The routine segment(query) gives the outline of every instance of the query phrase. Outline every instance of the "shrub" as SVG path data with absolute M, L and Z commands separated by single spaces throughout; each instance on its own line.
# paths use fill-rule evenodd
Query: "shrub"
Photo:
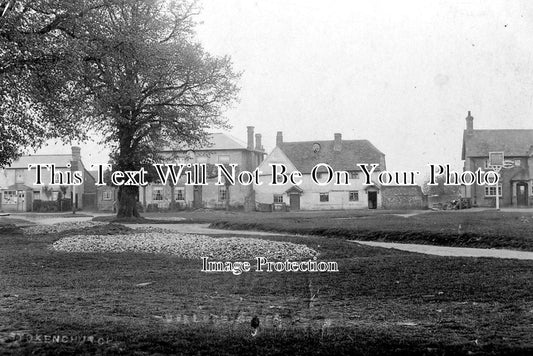
M 152 203 L 154 204 L 148 204 L 147 207 L 146 211 L 149 212 L 159 212 L 160 208 L 159 210 L 158 204 Z

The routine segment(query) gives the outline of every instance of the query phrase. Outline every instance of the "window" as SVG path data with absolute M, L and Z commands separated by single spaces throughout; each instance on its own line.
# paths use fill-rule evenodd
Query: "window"
M 112 194 L 111 194 L 112 192 L 108 190 L 104 190 L 102 195 L 102 199 L 107 201 L 112 200 Z
M 359 177 L 359 173 L 355 171 L 351 171 L 349 173 L 350 175 L 350 179 L 358 179 Z
M 227 190 L 225 186 L 221 186 L 220 188 L 219 186 L 219 201 L 226 201 L 227 197 Z
M 34 191 L 33 194 L 33 199 L 35 200 L 39 200 L 41 199 L 40 195 L 40 191 Z
M 349 194 L 349 201 L 359 201 L 359 195 L 358 191 L 350 191 Z
M 16 204 L 17 202 L 17 198 L 16 191 L 4 191 L 3 195 L 3 199 L 2 204 Z
M 228 155 L 219 155 L 218 158 L 218 162 L 221 163 L 229 163 L 230 161 L 230 156 Z
M 495 197 L 496 195 L 496 187 L 495 185 L 493 186 L 485 186 L 485 196 L 488 197 Z M 502 185 L 500 184 L 498 184 L 498 196 L 501 197 L 502 195 Z
M 273 198 L 273 202 L 276 203 L 283 203 L 283 195 L 281 194 L 274 194 Z
M 53 191 L 52 194 L 52 200 L 57 201 L 55 200 L 59 200 L 58 199 L 59 192 L 55 191 Z
M 152 191 L 152 199 L 155 201 L 162 201 L 163 199 L 163 188 L 161 187 L 154 187 Z
M 185 200 L 185 192 L 184 188 L 177 188 L 176 191 L 175 200 L 181 200 L 181 201 Z
M 320 202 L 329 202 L 329 193 L 320 193 Z
M 521 160 L 520 159 L 516 159 L 515 161 L 514 159 L 514 165 L 516 166 L 520 166 L 521 164 Z

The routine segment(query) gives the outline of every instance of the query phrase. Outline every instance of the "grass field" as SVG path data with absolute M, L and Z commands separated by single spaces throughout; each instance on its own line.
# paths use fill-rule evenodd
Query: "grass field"
M 284 233 L 321 236 L 357 240 L 399 242 L 429 244 L 448 246 L 488 248 L 504 248 L 533 251 L 533 216 L 532 212 L 462 211 L 427 212 L 405 217 L 403 211 L 364 211 L 297 212 L 289 213 L 254 213 L 250 214 L 227 212 L 207 212 L 198 214 L 184 213 L 179 214 L 193 222 L 208 222 L 215 228 L 242 230 L 258 230 Z
M 246 354 L 268 355 L 391 354 L 445 355 L 518 354 L 529 355 L 533 353 L 533 261 L 435 257 L 361 246 L 345 240 L 347 236 L 325 238 L 318 236 L 276 236 L 267 238 L 305 244 L 319 251 L 321 260 L 339 262 L 339 273 L 266 273 L 250 272 L 237 276 L 230 273 L 202 273 L 200 260 L 186 260 L 170 256 L 136 253 L 109 253 L 89 254 L 52 252 L 46 247 L 66 234 L 30 236 L 18 234 L 0 235 L 0 298 L 0 354 L 211 354 L 223 355 Z M 358 229 L 366 226 L 370 231 L 409 231 L 404 223 L 412 218 L 393 218 L 387 214 L 364 215 L 359 219 L 339 213 L 330 215 L 294 215 L 214 213 L 205 212 L 194 218 L 204 222 L 229 221 L 232 227 L 262 217 L 259 227 L 277 231 L 311 229 Z M 470 233 L 491 235 L 489 230 L 475 231 L 466 215 L 449 215 L 450 219 L 428 215 L 429 221 L 412 219 L 411 231 L 440 231 L 445 236 L 461 218 Z M 504 236 L 507 242 L 529 230 L 516 222 L 522 218 L 511 214 L 507 228 L 516 227 L 515 231 L 496 230 L 492 237 Z M 41 342 L 34 339 L 38 338 L 93 336 L 103 342 Z M 262 326 L 256 338 L 250 335 L 250 320 L 255 315 L 259 316 Z M 489 221 L 494 217 L 487 213 L 477 216 L 478 221 Z M 366 221 L 381 222 L 373 230 Z

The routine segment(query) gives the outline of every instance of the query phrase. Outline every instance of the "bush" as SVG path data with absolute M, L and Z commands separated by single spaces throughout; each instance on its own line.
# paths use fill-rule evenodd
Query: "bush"
M 37 199 L 33 201 L 33 212 L 49 212 L 70 211 L 72 208 L 72 204 L 71 199 L 63 199 L 55 201 L 45 201 Z
M 72 209 L 72 203 L 71 199 L 62 199 L 59 203 L 60 208 L 61 206 L 61 211 L 71 211 Z
M 158 206 L 158 204 L 148 204 L 147 207 L 146 211 L 149 212 L 159 212 L 160 210 Z
M 184 202 L 183 202 L 173 201 L 175 202 L 170 202 L 169 206 L 169 210 L 172 211 L 177 211 L 184 210 L 186 207 Z
M 33 204 L 32 211 L 36 212 L 40 211 L 42 204 L 42 200 L 38 199 L 34 200 L 33 199 Z
M 58 202 L 56 201 L 52 201 L 34 200 L 33 203 L 33 211 L 36 212 L 54 212 L 59 210 L 58 207 Z

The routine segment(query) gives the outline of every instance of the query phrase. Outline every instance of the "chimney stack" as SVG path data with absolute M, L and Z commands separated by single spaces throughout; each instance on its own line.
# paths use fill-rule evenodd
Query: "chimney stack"
M 255 135 L 256 144 L 255 149 L 258 150 L 263 150 L 262 145 L 262 135 L 258 133 L 256 134 Z
M 468 111 L 468 115 L 465 120 L 466 120 L 466 130 L 470 133 L 474 132 L 473 131 L 473 119 L 474 119 L 471 115 L 471 111 Z
M 342 137 L 341 133 L 335 133 L 334 136 L 334 151 L 341 151 L 342 149 Z
M 283 143 L 283 136 L 282 131 L 278 131 L 277 133 L 276 140 L 276 146 L 281 146 Z
M 71 166 L 71 170 L 73 171 L 78 170 L 80 169 L 81 155 L 81 148 L 78 146 L 72 146 L 71 149 L 72 155 Z
M 247 147 L 249 150 L 253 150 L 254 148 L 254 127 L 252 126 L 247 126 Z

